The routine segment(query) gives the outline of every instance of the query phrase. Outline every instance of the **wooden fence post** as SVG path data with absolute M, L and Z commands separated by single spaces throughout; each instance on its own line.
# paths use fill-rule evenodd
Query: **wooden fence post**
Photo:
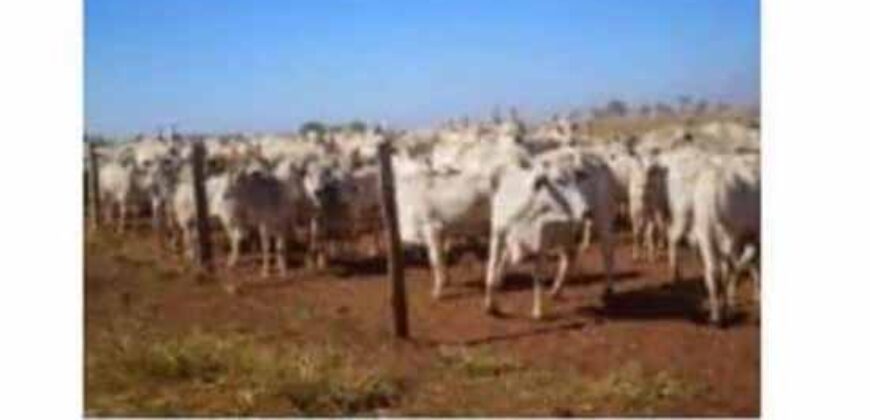
M 205 178 L 204 164 L 206 151 L 203 144 L 200 140 L 193 144 L 191 160 L 192 165 L 194 202 L 196 209 L 196 226 L 197 240 L 195 245 L 196 249 L 197 262 L 200 268 L 210 271 L 212 267 L 211 265 L 212 255 L 211 241 L 209 223 L 209 216 Z
M 380 164 L 380 183 L 382 216 L 388 243 L 388 274 L 391 281 L 391 301 L 393 316 L 394 334 L 400 338 L 408 338 L 408 321 L 405 284 L 404 277 L 404 266 L 402 245 L 400 239 L 395 198 L 394 181 L 391 159 L 391 147 L 389 143 L 383 142 L 378 147 L 378 153 Z
M 96 144 L 92 143 L 88 143 L 89 169 L 88 178 L 89 176 L 89 189 L 91 226 L 94 230 L 99 227 L 101 220 L 100 186 L 99 177 L 99 169 L 98 156 L 96 152 Z

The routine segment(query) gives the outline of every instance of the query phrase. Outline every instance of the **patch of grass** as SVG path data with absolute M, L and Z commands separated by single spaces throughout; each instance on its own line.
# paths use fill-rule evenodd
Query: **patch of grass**
M 314 312 L 313 308 L 309 305 L 301 301 L 294 302 L 289 310 L 291 318 L 297 321 L 302 322 L 306 322 L 311 320 L 314 316 Z
M 693 382 L 667 371 L 650 372 L 646 370 L 638 363 L 629 363 L 596 380 L 581 383 L 579 392 L 587 403 L 588 408 L 596 406 L 610 406 L 616 408 L 619 412 L 646 415 L 655 413 L 663 408 L 667 404 L 686 400 L 701 394 L 706 390 L 706 386 Z
M 441 347 L 438 352 L 438 363 L 443 367 L 451 369 L 456 369 L 465 375 L 474 378 L 495 376 L 519 370 L 523 367 L 515 360 L 508 357 L 497 355 L 495 352 L 488 348 L 446 347 Z
M 368 413 L 394 404 L 402 393 L 401 382 L 390 374 L 364 366 L 348 355 L 328 345 L 294 345 L 283 348 L 264 347 L 245 336 L 218 336 L 194 331 L 189 334 L 159 338 L 133 340 L 130 336 L 119 336 L 115 341 L 89 353 L 87 358 L 86 397 L 89 414 L 134 415 L 166 415 L 174 411 L 190 414 L 246 414 L 255 409 L 286 415 L 342 415 Z M 210 396 L 206 399 L 197 399 L 197 395 L 205 390 Z

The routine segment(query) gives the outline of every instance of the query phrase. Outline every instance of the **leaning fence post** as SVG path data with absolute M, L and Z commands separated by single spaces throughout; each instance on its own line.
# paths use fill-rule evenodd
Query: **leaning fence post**
M 212 251 L 208 215 L 209 217 L 205 179 L 204 165 L 205 159 L 205 149 L 202 142 L 198 141 L 193 144 L 191 159 L 193 182 L 193 187 L 194 201 L 196 209 L 196 226 L 197 240 L 195 245 L 196 249 L 197 262 L 200 268 L 210 271 L 211 269 Z
M 378 145 L 378 153 L 380 165 L 380 176 L 381 204 L 383 221 L 388 242 L 388 274 L 391 281 L 391 300 L 394 330 L 395 335 L 400 338 L 408 338 L 408 321 L 404 275 L 404 266 L 402 246 L 399 235 L 393 173 L 391 161 L 391 152 L 389 143 L 384 142 Z
M 88 175 L 89 179 L 89 192 L 90 198 L 89 203 L 90 207 L 91 227 L 94 229 L 98 228 L 100 224 L 101 213 L 99 173 L 98 155 L 96 151 L 96 144 L 92 143 L 88 143 L 89 165 Z

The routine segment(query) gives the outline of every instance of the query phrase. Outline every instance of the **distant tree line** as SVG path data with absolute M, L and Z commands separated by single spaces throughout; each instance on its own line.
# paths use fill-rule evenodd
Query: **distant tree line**
M 353 120 L 347 123 L 329 124 L 320 121 L 312 120 L 301 124 L 297 132 L 302 135 L 308 135 L 308 133 L 312 132 L 318 135 L 322 135 L 331 132 L 347 131 L 351 132 L 360 133 L 365 132 L 370 126 L 361 120 Z
M 598 107 L 594 107 L 589 110 L 590 117 L 594 119 L 617 118 L 632 116 L 638 116 L 642 118 L 707 115 L 713 113 L 723 113 L 733 110 L 733 106 L 721 101 L 715 103 L 703 98 L 694 98 L 688 95 L 679 95 L 673 103 L 662 101 L 651 103 L 643 103 L 633 107 L 623 100 L 619 99 L 613 99 Z

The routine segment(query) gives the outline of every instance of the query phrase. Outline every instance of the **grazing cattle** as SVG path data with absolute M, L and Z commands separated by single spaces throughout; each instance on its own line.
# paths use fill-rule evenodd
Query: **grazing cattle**
M 433 276 L 432 296 L 439 299 L 450 281 L 447 263 L 448 243 L 459 235 L 466 239 L 489 238 L 485 307 L 496 311 L 495 294 L 506 267 L 529 257 L 536 262 L 533 316 L 542 316 L 540 267 L 548 253 L 558 255 L 558 268 L 550 294 L 557 297 L 579 249 L 587 247 L 594 231 L 600 241 L 607 281 L 605 293 L 612 291 L 614 218 L 621 213 L 630 222 L 633 260 L 655 259 L 658 241 L 665 237 L 672 278 L 680 278 L 680 255 L 685 245 L 697 246 L 703 258 L 711 303 L 711 318 L 722 319 L 721 303 L 713 298 L 721 282 L 730 296 L 735 276 L 748 269 L 757 278 L 757 228 L 752 223 L 753 195 L 757 189 L 751 162 L 758 157 L 759 131 L 754 127 L 725 121 L 677 123 L 640 134 L 601 134 L 560 115 L 535 125 L 521 123 L 514 112 L 511 119 L 482 122 L 462 121 L 427 130 L 397 131 L 330 126 L 297 134 L 244 135 L 201 138 L 207 149 L 207 190 L 209 214 L 221 222 L 230 241 L 229 266 L 237 264 L 242 239 L 256 229 L 262 241 L 264 276 L 269 273 L 274 255 L 272 241 L 280 254 L 277 267 L 284 275 L 287 242 L 298 225 L 310 226 L 309 251 L 321 268 L 338 247 L 380 228 L 379 175 L 375 161 L 377 145 L 391 138 L 399 235 L 405 245 L 425 247 Z M 191 149 L 187 143 L 140 137 L 137 141 L 99 146 L 101 193 L 107 208 L 119 207 L 118 230 L 122 230 L 133 207 L 150 202 L 155 228 L 161 226 L 168 207 L 179 224 L 188 255 L 193 253 L 195 211 L 188 161 Z
M 172 142 L 150 138 L 146 138 L 131 144 L 132 155 L 137 166 L 146 170 L 163 158 L 175 154 L 174 146 Z
M 183 162 L 179 159 L 173 156 L 168 156 L 156 160 L 144 170 L 142 185 L 143 189 L 148 196 L 151 206 L 152 226 L 155 230 L 159 230 L 163 226 L 168 210 L 168 206 L 172 201 Z
M 142 175 L 135 163 L 129 160 L 113 161 L 101 162 L 99 167 L 100 185 L 100 193 L 106 215 L 106 220 L 110 220 L 113 212 L 113 206 L 118 208 L 118 217 L 116 222 L 118 232 L 122 233 L 126 229 L 128 214 L 141 204 L 145 197 L 145 192 L 142 187 Z
M 227 265 L 233 267 L 238 259 L 240 244 L 247 229 L 257 229 L 261 241 L 262 263 L 261 275 L 265 277 L 270 274 L 271 250 L 271 243 L 274 239 L 278 269 L 281 276 L 287 275 L 287 243 L 293 227 L 293 220 L 291 204 L 294 198 L 288 195 L 287 183 L 280 180 L 267 170 L 259 168 L 251 169 L 246 168 L 242 170 L 235 170 L 228 174 L 227 186 L 218 204 L 218 214 L 229 234 L 231 242 L 231 252 Z
M 172 213 L 176 224 L 181 231 L 182 247 L 185 251 L 186 256 L 191 259 L 195 259 L 196 224 L 196 209 L 194 199 L 193 183 L 190 174 L 189 168 L 186 168 L 174 192 L 172 200 Z M 210 177 L 206 181 L 205 186 L 209 216 L 218 218 L 219 203 L 225 193 L 228 177 L 224 174 Z
M 337 162 L 313 161 L 306 166 L 303 182 L 304 191 L 313 208 L 313 212 L 310 218 L 309 241 L 309 252 L 318 268 L 323 268 L 327 265 L 328 253 L 325 246 L 327 238 L 333 238 L 340 235 L 343 221 L 342 214 L 346 209 L 341 190 L 346 186 L 344 179 L 345 175 Z
M 655 252 L 660 243 L 664 243 L 665 219 L 667 212 L 667 205 L 664 196 L 663 168 L 653 159 L 636 156 L 630 170 L 628 186 L 628 213 L 631 224 L 632 238 L 632 259 L 652 261 L 655 257 Z
M 230 254 L 227 261 L 227 267 L 233 267 L 237 264 L 242 240 L 247 232 L 252 229 L 258 232 L 261 241 L 262 263 L 261 275 L 265 277 L 269 275 L 272 256 L 271 242 L 275 241 L 275 250 L 279 274 L 284 277 L 287 272 L 286 250 L 288 241 L 292 233 L 295 207 L 301 194 L 301 181 L 292 178 L 293 174 L 287 173 L 285 178 L 281 179 L 261 164 L 257 163 L 236 168 L 226 173 L 208 178 L 206 188 L 210 216 L 215 217 L 220 221 L 230 242 Z M 189 181 L 180 184 L 175 192 L 173 203 L 175 217 L 182 231 L 187 250 L 188 256 L 194 257 L 192 245 L 195 238 L 195 210 L 192 185 Z
M 649 186 L 648 193 L 661 195 L 655 199 L 667 202 L 667 208 L 665 214 L 668 233 L 668 261 L 672 280 L 677 281 L 681 277 L 679 261 L 681 246 L 689 239 L 688 235 L 693 221 L 692 197 L 698 176 L 703 168 L 710 164 L 710 158 L 708 154 L 697 148 L 687 146 L 663 153 L 658 158 L 659 169 L 653 174 L 656 178 Z M 654 185 L 664 186 L 657 191 L 652 190 Z
M 310 221 L 310 251 L 318 267 L 323 268 L 327 264 L 329 248 L 334 248 L 338 240 L 357 237 L 363 233 L 376 232 L 380 225 L 379 172 L 376 166 L 367 166 L 355 168 L 352 162 L 310 162 L 305 171 L 304 190 L 314 211 Z M 378 243 L 373 243 L 370 253 L 374 252 L 374 248 L 379 247 Z M 380 235 L 375 235 L 377 242 Z
M 498 134 L 492 137 L 485 137 L 476 142 L 450 143 L 437 144 L 432 152 L 431 159 L 431 166 L 435 171 L 472 173 L 486 176 L 494 176 L 506 166 L 523 164 L 530 159 L 531 155 L 518 136 L 510 134 Z
M 735 303 L 736 280 L 744 269 L 751 268 L 757 298 L 759 277 L 757 266 L 757 256 L 760 233 L 760 170 L 757 156 L 735 156 L 721 158 L 701 171 L 693 192 L 692 203 L 694 222 L 692 231 L 695 243 L 699 250 L 704 267 L 704 279 L 708 294 L 711 323 L 723 323 L 726 309 Z M 720 297 L 720 292 L 726 292 L 725 300 Z
M 398 214 L 398 221 L 401 240 L 407 245 L 425 245 L 434 277 L 432 294 L 436 299 L 441 297 L 444 286 L 450 283 L 445 258 L 445 242 L 448 235 L 479 233 L 485 232 L 489 215 L 489 199 L 494 188 L 494 178 L 480 173 L 454 171 L 446 172 L 436 172 L 424 164 L 399 157 L 394 157 L 395 177 L 395 192 Z
M 558 271 L 551 291 L 552 297 L 557 297 L 575 257 L 579 230 L 584 218 L 591 217 L 600 237 L 606 276 L 605 297 L 612 292 L 613 251 L 611 230 L 616 206 L 612 175 L 603 160 L 594 156 L 561 149 L 539 157 L 532 168 L 515 167 L 505 172 L 493 197 L 489 257 L 486 279 L 485 309 L 491 313 L 497 311 L 495 292 L 500 285 L 507 262 L 516 264 L 528 256 L 535 256 L 533 318 L 542 317 L 542 300 L 541 267 L 545 252 L 556 252 L 560 259 Z

